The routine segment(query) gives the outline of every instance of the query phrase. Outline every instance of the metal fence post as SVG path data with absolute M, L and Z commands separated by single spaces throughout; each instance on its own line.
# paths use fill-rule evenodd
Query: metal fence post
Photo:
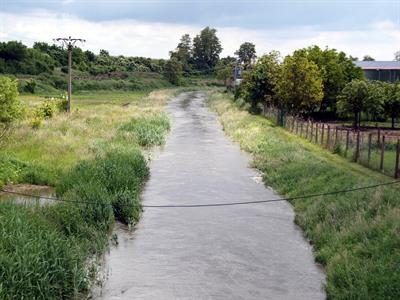
M 355 162 L 358 162 L 359 161 L 360 151 L 360 131 L 358 131 L 357 134 L 356 149 L 355 158 Z
M 324 139 L 325 124 L 323 123 L 322 122 L 322 126 L 321 141 L 321 145 L 323 145 Z
M 368 138 L 368 159 L 367 157 L 368 162 L 368 166 L 370 166 L 371 156 L 372 139 L 372 133 L 369 133 Z

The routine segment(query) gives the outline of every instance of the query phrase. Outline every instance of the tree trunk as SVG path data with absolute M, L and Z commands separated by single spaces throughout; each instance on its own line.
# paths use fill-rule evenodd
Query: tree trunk
M 353 126 L 356 130 L 358 126 L 358 115 L 357 111 L 354 115 L 354 119 Z

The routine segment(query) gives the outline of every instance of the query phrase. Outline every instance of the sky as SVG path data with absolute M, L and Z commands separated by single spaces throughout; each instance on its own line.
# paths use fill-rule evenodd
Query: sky
M 87 40 L 80 47 L 98 53 L 100 49 L 105 49 L 114 55 L 127 55 L 157 58 L 167 58 L 169 51 L 174 49 L 183 34 L 188 33 L 193 37 L 205 26 L 215 27 L 223 48 L 222 56 L 233 55 L 243 41 L 255 43 L 258 56 L 273 50 L 278 50 L 284 56 L 299 48 L 315 45 L 337 49 L 360 59 L 365 55 L 369 55 L 378 60 L 393 60 L 395 51 L 400 50 L 400 0 L 335 0 L 247 0 L 124 0 L 0 0 L 0 41 L 18 40 L 30 46 L 37 41 L 52 43 L 54 38 L 70 36 Z

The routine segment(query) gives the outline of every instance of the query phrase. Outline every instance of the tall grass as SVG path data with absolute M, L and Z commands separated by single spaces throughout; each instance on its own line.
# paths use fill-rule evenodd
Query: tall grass
M 316 260 L 326 266 L 327 278 L 326 290 L 330 299 L 400 299 L 400 188 L 396 186 L 387 186 L 375 189 L 292 201 L 297 216 L 295 220 L 304 230 L 306 235 L 314 245 Z M 350 162 L 345 159 L 330 153 L 297 137 L 274 125 L 263 117 L 251 115 L 237 107 L 226 95 L 212 94 L 210 100 L 211 107 L 216 110 L 227 134 L 240 143 L 241 147 L 252 154 L 254 158 L 253 165 L 263 172 L 264 181 L 282 195 L 295 196 L 339 190 L 394 180 Z
M 57 195 L 63 201 L 49 206 L 24 206 L 4 201 L 0 202 L 0 299 L 77 299 L 82 297 L 90 288 L 95 278 L 97 266 L 97 259 L 107 247 L 110 233 L 115 220 L 128 224 L 135 224 L 139 219 L 141 209 L 139 194 L 149 174 L 147 162 L 138 145 L 152 146 L 162 144 L 169 127 L 168 120 L 161 110 L 166 94 L 156 94 L 142 103 L 124 109 L 107 104 L 107 111 L 101 112 L 104 108 L 93 105 L 84 112 L 74 113 L 69 119 L 68 128 L 65 129 L 66 116 L 59 116 L 49 122 L 48 126 L 33 134 L 23 127 L 14 133 L 14 137 L 21 136 L 26 138 L 6 146 L 7 151 L 0 152 L 0 170 L 7 170 L 7 175 L 0 177 L 5 182 L 15 181 L 30 182 L 49 176 L 45 183 L 55 182 Z M 58 159 L 69 164 L 63 168 L 51 174 L 52 163 Z M 140 132 L 145 138 L 136 134 L 128 139 L 121 137 L 121 131 Z M 68 159 L 64 160 L 62 147 L 66 147 L 74 153 Z M 72 131 L 64 141 L 61 135 L 58 140 L 53 137 L 63 131 L 65 135 Z M 22 154 L 29 150 L 33 152 L 30 158 Z M 44 153 L 48 149 L 54 149 L 51 154 Z M 15 153 L 7 152 L 11 149 L 16 149 Z

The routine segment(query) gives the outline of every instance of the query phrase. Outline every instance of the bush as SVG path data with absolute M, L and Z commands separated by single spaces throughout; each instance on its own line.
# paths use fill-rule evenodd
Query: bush
M 8 77 L 0 76 L 0 125 L 7 126 L 20 117 L 22 112 L 20 104 L 17 98 L 18 94 L 18 88 L 17 81 L 12 79 Z
M 69 172 L 63 176 L 56 188 L 57 195 L 71 197 L 70 192 L 78 196 L 81 189 L 103 189 L 101 195 L 108 199 L 106 203 L 113 205 L 114 213 L 117 220 L 125 223 L 130 224 L 138 220 L 138 215 L 140 212 L 140 206 L 137 199 L 142 186 L 149 175 L 149 170 L 145 159 L 139 149 L 121 146 L 109 149 L 102 155 L 93 160 L 83 161 L 79 163 Z M 86 194 L 83 194 L 82 199 L 87 199 Z M 84 187 L 81 183 L 85 183 Z
M 30 93 L 34 94 L 35 93 L 36 85 L 37 85 L 35 80 L 33 79 L 29 79 L 31 80 L 26 81 L 24 88 L 24 91 Z
M 39 116 L 36 115 L 30 122 L 30 126 L 34 129 L 36 129 L 40 128 L 41 125 L 43 121 L 43 117 Z
M 56 108 L 55 102 L 51 100 L 44 100 L 46 101 L 42 102 L 36 110 L 35 113 L 36 117 L 49 118 L 50 118 L 55 114 Z
M 124 138 L 132 140 L 136 142 L 141 146 L 145 146 L 162 145 L 165 140 L 165 135 L 169 128 L 169 122 L 168 118 L 164 113 L 159 115 L 155 115 L 151 117 L 144 118 L 132 119 L 131 121 L 120 126 L 119 131 Z

